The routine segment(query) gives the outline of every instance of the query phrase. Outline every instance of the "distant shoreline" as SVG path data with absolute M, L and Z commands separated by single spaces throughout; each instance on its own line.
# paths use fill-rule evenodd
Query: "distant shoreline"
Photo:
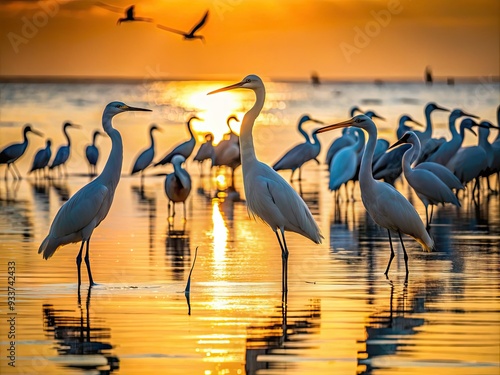
M 90 77 L 68 76 L 0 76 L 0 83 L 47 83 L 70 84 L 82 83 L 111 84 L 138 84 L 161 81 L 166 82 L 193 81 L 229 81 L 238 80 L 238 78 L 222 77 L 189 78 L 183 77 L 172 78 L 172 77 L 157 78 L 147 77 L 140 78 L 126 77 Z M 386 83 L 420 83 L 425 84 L 424 79 L 410 78 L 394 78 L 376 79 L 372 78 L 340 79 L 330 79 L 322 78 L 321 82 L 325 84 L 339 83 L 346 84 L 371 83 L 380 85 Z M 454 84 L 495 83 L 500 83 L 500 76 L 455 77 L 436 77 L 435 75 L 433 84 L 440 85 L 448 85 L 447 79 L 453 78 Z M 288 83 L 298 83 L 311 84 L 310 79 L 286 78 L 265 78 L 273 82 Z

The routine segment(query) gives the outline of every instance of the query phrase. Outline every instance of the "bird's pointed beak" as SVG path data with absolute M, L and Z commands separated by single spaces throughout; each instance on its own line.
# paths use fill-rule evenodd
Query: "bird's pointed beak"
M 372 118 L 376 118 L 380 119 L 384 121 L 386 120 L 385 118 L 376 114 L 373 114 Z
M 406 143 L 406 139 L 403 137 L 401 138 L 392 145 L 389 148 L 388 146 L 388 150 L 396 147 L 404 143 Z
M 342 128 L 348 127 L 353 125 L 353 120 L 351 119 L 338 123 L 334 124 L 325 126 L 321 128 L 315 130 L 313 133 L 317 134 L 333 130 L 337 129 Z
M 36 135 L 39 136 L 43 137 L 45 135 L 41 132 L 33 129 L 31 129 L 31 132 Z
M 467 113 L 468 112 L 463 112 L 463 110 L 461 115 L 464 116 L 470 117 L 472 118 L 479 119 L 479 116 Z
M 242 87 L 245 83 L 246 82 L 242 81 L 235 84 L 230 85 L 207 93 L 207 95 L 209 95 L 225 91 L 236 89 Z
M 435 106 L 435 110 L 445 111 L 446 112 L 450 112 L 450 110 L 446 108 L 436 105 Z
M 422 127 L 423 127 L 425 126 L 421 123 L 413 119 L 408 120 L 412 122 L 413 122 L 413 123 Z
M 152 111 L 151 109 L 147 109 L 143 108 L 133 107 L 126 105 L 126 106 L 122 108 L 126 111 Z
M 323 121 L 315 119 L 310 119 L 310 121 L 320 124 L 325 124 Z

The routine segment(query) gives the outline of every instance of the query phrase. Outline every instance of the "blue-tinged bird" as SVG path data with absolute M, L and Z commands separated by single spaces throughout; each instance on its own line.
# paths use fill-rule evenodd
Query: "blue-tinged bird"
M 95 130 L 93 134 L 92 140 L 91 144 L 86 146 L 85 151 L 86 158 L 88 162 L 89 166 L 89 176 L 93 176 L 97 175 L 97 164 L 99 157 L 99 150 L 97 146 L 96 145 L 96 140 L 98 135 L 104 135 L 99 130 Z
M 39 175 L 43 175 L 43 172 L 45 172 L 51 157 L 52 152 L 51 151 L 51 140 L 47 138 L 46 143 L 46 147 L 41 149 L 37 151 L 33 160 L 32 165 L 28 173 L 29 174 L 35 171 L 35 178 L 37 175 L 37 171 L 40 171 Z M 47 177 L 47 175 L 44 176 Z
M 39 136 L 44 135 L 38 131 L 34 130 L 28 123 L 23 129 L 23 135 L 24 139 L 22 143 L 16 143 L 6 146 L 0 153 L 0 165 L 5 164 L 7 165 L 5 173 L 5 180 L 7 180 L 7 174 L 10 169 L 11 165 L 14 171 L 10 171 L 14 179 L 23 179 L 20 173 L 15 165 L 15 163 L 25 152 L 28 146 L 29 141 L 28 140 L 27 134 L 31 132 L 32 133 Z
M 61 168 L 64 167 L 65 169 L 65 174 L 67 177 L 67 171 L 65 165 L 70 156 L 70 152 L 71 142 L 70 138 L 68 134 L 68 128 L 72 127 L 75 128 L 80 128 L 80 126 L 73 124 L 69 122 L 63 123 L 63 132 L 67 141 L 67 144 L 63 146 L 60 146 L 50 166 L 50 170 L 55 169 L 53 168 L 58 168 L 61 176 Z
M 153 160 L 155 155 L 155 145 L 153 133 L 155 130 L 160 131 L 162 130 L 154 124 L 149 127 L 150 143 L 150 147 L 142 151 L 137 157 L 135 161 L 131 171 L 131 176 L 139 172 L 141 173 L 141 183 L 143 180 L 144 174 L 144 170 L 149 167 Z

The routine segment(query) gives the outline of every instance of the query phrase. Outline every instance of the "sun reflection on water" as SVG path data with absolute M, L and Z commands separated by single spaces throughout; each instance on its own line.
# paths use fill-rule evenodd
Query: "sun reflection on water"
M 224 219 L 219 208 L 219 200 L 213 199 L 212 210 L 213 231 L 212 231 L 214 251 L 213 255 L 214 261 L 214 277 L 217 281 L 221 279 L 225 276 L 226 264 L 226 254 L 228 234 L 228 230 L 225 223 Z

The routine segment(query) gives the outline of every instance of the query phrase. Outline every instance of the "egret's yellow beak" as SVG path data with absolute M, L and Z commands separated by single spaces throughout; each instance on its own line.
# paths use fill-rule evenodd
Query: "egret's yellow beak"
M 235 84 L 224 87 L 207 93 L 207 95 L 209 95 L 221 92 L 239 88 L 243 86 L 246 82 L 244 81 L 242 81 Z

